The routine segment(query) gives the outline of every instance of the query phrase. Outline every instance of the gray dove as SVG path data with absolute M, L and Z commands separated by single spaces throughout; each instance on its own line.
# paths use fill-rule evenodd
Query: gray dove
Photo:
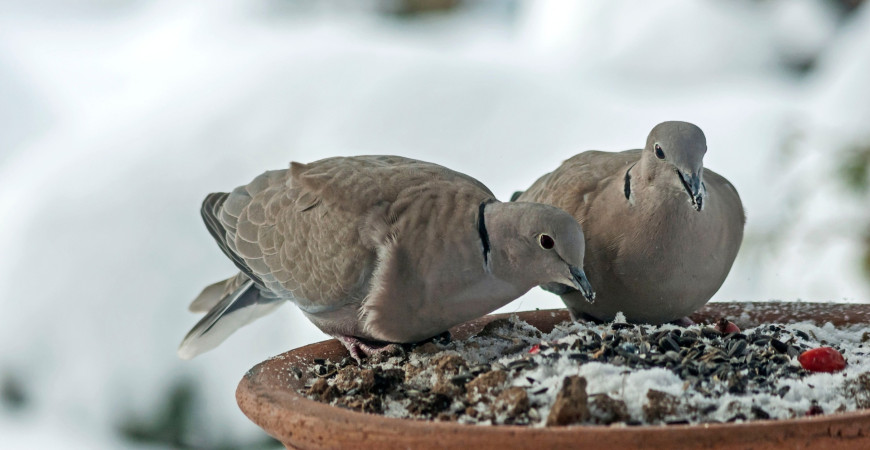
M 703 166 L 703 158 L 707 150 L 706 138 L 701 129 L 691 123 L 671 121 L 656 125 L 648 136 L 645 148 L 620 152 L 587 151 L 570 158 L 554 171 L 541 177 L 526 192 L 513 194 L 516 200 L 550 204 L 568 211 L 580 222 L 586 234 L 585 268 L 591 282 L 596 288 L 599 301 L 590 305 L 567 286 L 551 285 L 544 288 L 560 295 L 574 318 L 588 318 L 609 321 L 621 310 L 631 322 L 657 324 L 681 320 L 704 305 L 722 285 L 732 265 L 742 241 L 745 215 L 741 200 L 735 188 L 723 177 Z
M 292 162 L 289 169 L 266 172 L 230 193 L 214 193 L 206 197 L 201 210 L 207 229 L 241 273 L 205 288 L 189 309 L 207 314 L 185 337 L 177 353 L 186 360 L 214 347 L 240 327 L 269 312 L 287 300 L 295 304 L 316 327 L 341 341 L 355 359 L 384 350 L 388 343 L 410 343 L 436 336 L 453 326 L 495 310 L 542 283 L 570 284 L 590 300 L 595 296 L 583 270 L 584 238 L 580 225 L 568 214 L 552 206 L 533 203 L 502 203 L 478 180 L 435 164 L 394 156 L 333 157 L 307 164 Z

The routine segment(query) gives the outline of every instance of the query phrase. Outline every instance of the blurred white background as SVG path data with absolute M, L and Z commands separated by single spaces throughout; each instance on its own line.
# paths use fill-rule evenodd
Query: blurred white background
M 870 147 L 870 8 L 848 0 L 487 1 L 141 0 L 0 0 L 0 425 L 0 448 L 247 447 L 275 445 L 235 407 L 234 387 L 247 369 L 271 355 L 326 338 L 291 305 L 239 332 L 219 348 L 188 363 L 175 358 L 176 345 L 196 320 L 185 308 L 202 287 L 235 272 L 201 224 L 198 206 L 208 192 L 231 190 L 265 170 L 336 155 L 397 154 L 442 164 L 477 177 L 505 200 L 568 157 L 584 149 L 620 150 L 642 146 L 651 127 L 664 120 L 689 120 L 706 131 L 709 149 L 704 165 L 728 177 L 741 194 L 749 214 L 745 242 L 732 272 L 714 301 L 795 300 L 867 302 L 870 298 L 870 220 L 867 169 Z M 560 307 L 558 298 L 536 289 L 500 311 Z M 453 5 L 444 11 L 420 12 L 409 5 L 427 3 Z

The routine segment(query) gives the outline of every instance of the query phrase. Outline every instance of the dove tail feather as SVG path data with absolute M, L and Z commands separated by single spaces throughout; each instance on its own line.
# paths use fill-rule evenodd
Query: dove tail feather
M 228 280 L 222 280 L 205 287 L 202 291 L 189 306 L 190 312 L 199 313 L 204 313 L 210 311 L 224 296 Z
M 179 357 L 183 359 L 190 359 L 217 346 L 238 329 L 271 312 L 284 301 L 279 299 L 260 296 L 259 290 L 252 281 L 248 280 L 234 292 L 220 300 L 191 330 L 184 338 L 177 351 Z

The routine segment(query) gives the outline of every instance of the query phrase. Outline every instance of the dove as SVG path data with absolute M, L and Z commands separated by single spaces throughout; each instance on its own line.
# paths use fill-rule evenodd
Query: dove
M 585 270 L 598 295 L 598 301 L 589 305 L 569 287 L 560 285 L 541 286 L 550 291 L 559 294 L 575 319 L 584 318 L 610 322 L 620 310 L 631 322 L 658 324 L 675 321 L 686 321 L 685 317 L 705 305 L 723 283 L 734 261 L 743 238 L 745 212 L 736 189 L 725 178 L 703 166 L 703 158 L 707 150 L 706 138 L 701 129 L 692 123 L 671 121 L 656 125 L 649 134 L 644 148 L 619 152 L 586 151 L 570 158 L 555 170 L 539 178 L 527 191 L 514 193 L 514 200 L 546 203 L 563 209 L 574 216 L 583 227 L 586 239 Z
M 430 163 L 396 156 L 333 157 L 306 164 L 292 162 L 289 169 L 269 171 L 229 193 L 208 194 L 200 209 L 207 229 L 240 273 L 205 288 L 189 307 L 193 312 L 207 312 L 182 341 L 177 354 L 186 360 L 213 348 L 240 327 L 268 313 L 285 302 L 293 302 L 318 329 L 338 339 L 357 360 L 400 343 L 413 343 L 441 334 L 453 326 L 489 313 L 541 284 L 566 284 L 592 300 L 595 294 L 583 270 L 585 240 L 581 226 L 569 214 L 553 206 L 526 202 L 499 203 L 488 188 L 470 176 Z

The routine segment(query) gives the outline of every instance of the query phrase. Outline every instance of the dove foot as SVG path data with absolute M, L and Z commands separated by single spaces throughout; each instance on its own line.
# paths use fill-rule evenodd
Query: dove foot
M 384 342 L 368 341 L 352 336 L 339 335 L 335 337 L 343 344 L 350 354 L 352 358 L 361 364 L 363 357 L 380 356 L 385 355 L 390 356 L 396 354 L 404 350 L 400 344 Z

